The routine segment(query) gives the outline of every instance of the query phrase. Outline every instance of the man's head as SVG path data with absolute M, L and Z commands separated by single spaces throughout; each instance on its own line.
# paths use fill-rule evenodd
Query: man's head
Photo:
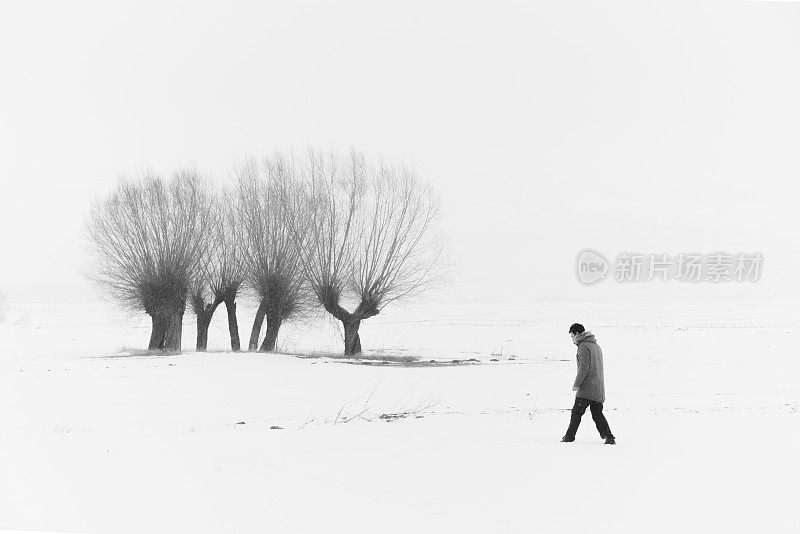
M 584 326 L 578 323 L 575 323 L 570 326 L 569 331 L 570 334 L 573 340 L 574 341 L 576 337 L 580 334 L 582 334 L 585 330 Z

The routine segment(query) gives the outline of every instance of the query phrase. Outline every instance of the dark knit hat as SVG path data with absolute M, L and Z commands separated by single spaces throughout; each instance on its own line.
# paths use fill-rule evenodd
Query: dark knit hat
M 578 323 L 575 323 L 570 326 L 569 333 L 571 334 L 575 333 L 580 334 L 578 333 L 583 333 L 585 330 L 584 326 Z

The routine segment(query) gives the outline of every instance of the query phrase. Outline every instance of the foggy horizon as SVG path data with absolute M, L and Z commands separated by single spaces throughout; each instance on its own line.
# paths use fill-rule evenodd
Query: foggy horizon
M 98 298 L 100 292 L 83 278 L 86 258 L 82 227 L 92 201 L 108 193 L 120 177 L 151 168 L 165 175 L 188 162 L 222 182 L 237 159 L 268 154 L 276 148 L 360 149 L 369 157 L 409 163 L 434 184 L 442 200 L 442 229 L 451 237 L 453 276 L 441 298 L 449 301 L 794 299 L 800 292 L 795 270 L 800 263 L 792 193 L 800 168 L 795 152 L 800 140 L 800 71 L 790 68 L 800 49 L 800 5 L 788 3 L 610 3 L 575 6 L 495 3 L 490 8 L 406 3 L 389 8 L 364 2 L 270 5 L 234 3 L 223 7 L 177 3 L 81 4 L 14 5 L 0 21 L 0 126 L 0 190 L 6 202 L 0 214 L 0 242 L 7 254 L 0 266 L 0 290 L 12 300 Z M 575 279 L 575 257 L 588 247 L 612 259 L 619 253 L 761 253 L 764 258 L 762 277 L 754 283 L 605 282 L 589 287 Z

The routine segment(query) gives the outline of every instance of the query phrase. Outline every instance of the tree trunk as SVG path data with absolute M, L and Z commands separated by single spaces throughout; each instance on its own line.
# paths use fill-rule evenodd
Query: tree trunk
M 197 315 L 197 332 L 196 351 L 207 351 L 208 334 L 209 326 L 210 328 L 211 316 L 206 312 Z
M 164 338 L 163 348 L 169 350 L 181 351 L 183 310 L 171 310 L 167 317 L 167 326 Z
M 345 336 L 345 349 L 344 351 L 345 355 L 356 355 L 362 352 L 359 333 L 358 332 L 361 320 L 352 319 L 347 321 L 342 321 L 343 323 Z
M 229 329 L 231 340 L 231 349 L 234 351 L 240 351 L 240 341 L 238 329 L 238 324 L 236 314 L 236 305 L 235 300 L 230 299 L 225 301 L 227 312 Z
M 354 313 L 348 312 L 339 305 L 338 301 L 330 299 L 326 300 L 320 297 L 320 301 L 323 305 L 326 311 L 334 317 L 342 322 L 344 330 L 345 355 L 356 355 L 361 353 L 362 349 L 360 340 L 359 329 L 361 321 L 368 318 L 379 314 L 380 310 L 374 302 L 366 302 L 362 300 Z
M 281 320 L 279 317 L 273 318 L 267 317 L 267 324 L 266 335 L 260 349 L 263 352 L 272 352 L 275 350 L 276 342 L 281 324 Z
M 249 351 L 256 351 L 258 348 L 258 341 L 265 315 L 266 309 L 266 302 L 262 300 L 257 310 L 250 337 L 248 348 Z
M 195 311 L 197 318 L 197 334 L 196 351 L 207 351 L 208 333 L 212 319 L 216 309 L 220 302 L 217 300 L 214 301 L 205 305 L 204 309 L 200 312 Z
M 152 323 L 152 327 L 151 334 L 148 346 L 148 350 L 159 350 L 164 348 L 164 341 L 167 325 L 166 317 L 159 310 L 155 310 L 151 315 Z

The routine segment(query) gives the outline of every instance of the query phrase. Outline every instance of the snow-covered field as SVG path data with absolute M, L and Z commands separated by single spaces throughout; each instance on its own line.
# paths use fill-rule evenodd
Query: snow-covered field
M 361 327 L 366 358 L 359 363 L 325 356 L 340 351 L 337 329 L 327 320 L 313 320 L 286 330 L 279 340 L 284 356 L 228 352 L 223 312 L 216 315 L 210 335 L 211 352 L 165 356 L 137 353 L 147 343 L 148 320 L 121 314 L 102 304 L 11 304 L 6 323 L 0 326 L 0 529 L 81 532 L 799 532 L 800 524 L 795 508 L 800 438 L 800 364 L 794 349 L 800 321 L 788 306 L 723 303 L 613 305 L 574 303 L 422 305 L 390 308 Z M 561 443 L 573 397 L 574 352 L 566 329 L 576 320 L 594 331 L 604 351 L 607 393 L 606 413 L 619 445 L 603 446 L 587 412 L 575 443 Z M 239 328 L 246 345 L 252 313 L 242 305 Z M 183 348 L 194 346 L 193 318 L 187 314 Z

